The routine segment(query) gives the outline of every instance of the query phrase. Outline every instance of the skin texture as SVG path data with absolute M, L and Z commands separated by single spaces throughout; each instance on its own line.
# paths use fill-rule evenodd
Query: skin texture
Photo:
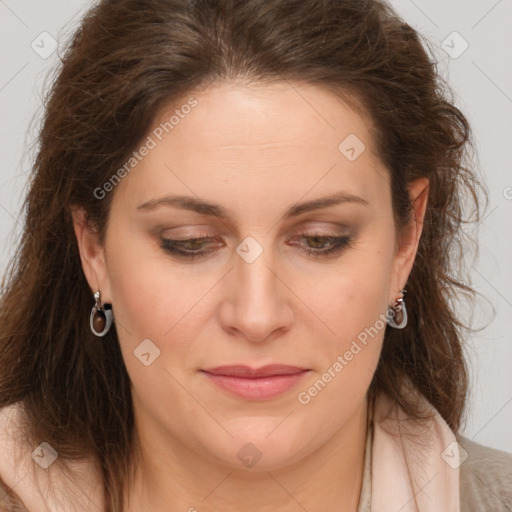
M 129 490 L 130 510 L 197 510 L 296 511 L 357 510 L 362 477 L 367 415 L 366 393 L 376 368 L 383 341 L 382 317 L 406 283 L 416 254 L 428 193 L 428 181 L 421 178 L 410 185 L 415 217 L 399 245 L 393 221 L 389 175 L 373 149 L 370 120 L 356 113 L 337 97 L 315 85 L 283 83 L 260 87 L 221 81 L 195 94 L 197 104 L 115 188 L 104 248 L 99 245 L 94 231 L 84 223 L 83 211 L 75 211 L 74 220 L 83 268 L 92 291 L 101 290 L 102 302 L 111 302 L 123 356 L 132 384 L 137 436 L 143 453 L 136 484 Z M 199 370 L 225 364 L 245 364 L 256 367 L 274 362 L 310 369 L 296 387 L 270 400 L 245 400 L 219 389 Z M 145 202 L 173 194 L 186 195 L 223 206 L 231 211 L 229 218 L 221 219 L 163 205 L 147 210 L 136 209 Z M 361 332 L 373 326 L 381 327 L 362 349 L 306 405 L 298 400 L 351 346 Z M 291 205 L 343 191 L 364 198 L 369 205 L 349 202 L 286 219 L 282 215 Z M 189 250 L 206 249 L 210 254 L 192 261 L 182 260 L 160 248 L 160 237 L 186 239 L 213 236 L 214 242 L 184 247 Z M 333 256 L 310 258 L 303 251 L 330 248 L 328 241 L 300 236 L 319 231 L 328 235 L 351 235 L 351 243 Z M 337 147 L 349 134 L 356 134 L 367 148 L 352 162 Z M 133 352 L 147 338 L 160 350 L 161 354 L 147 367 Z M 264 251 L 249 264 L 235 250 L 250 235 Z M 262 456 L 250 469 L 236 455 L 250 441 Z M 177 106 L 172 104 L 153 124 L 168 120 Z

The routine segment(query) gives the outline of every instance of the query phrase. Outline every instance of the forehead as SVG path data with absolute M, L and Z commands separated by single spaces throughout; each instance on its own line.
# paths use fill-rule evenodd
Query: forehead
M 220 194 L 225 199 L 226 190 L 232 192 L 228 197 L 234 209 L 237 203 L 264 198 L 296 197 L 297 201 L 311 190 L 312 194 L 341 189 L 357 195 L 372 195 L 372 188 L 382 187 L 383 169 L 374 153 L 370 120 L 331 92 L 318 86 L 285 82 L 262 86 L 222 82 L 209 85 L 206 89 L 193 92 L 160 111 L 148 133 L 152 148 L 121 184 L 122 194 L 130 194 L 130 202 L 139 204 L 165 192 L 193 194 L 205 199 Z
M 175 111 L 180 111 L 192 95 L 198 104 L 187 114 L 181 115 L 176 125 L 170 128 L 177 144 L 194 135 L 199 150 L 254 150 L 278 148 L 291 144 L 302 143 L 298 148 L 321 147 L 337 155 L 339 142 L 350 133 L 356 134 L 370 147 L 369 119 L 354 110 L 337 95 L 319 86 L 303 83 L 280 82 L 270 85 L 251 85 L 229 82 L 216 82 L 183 98 L 167 108 L 162 108 L 154 124 L 154 128 L 163 127 Z

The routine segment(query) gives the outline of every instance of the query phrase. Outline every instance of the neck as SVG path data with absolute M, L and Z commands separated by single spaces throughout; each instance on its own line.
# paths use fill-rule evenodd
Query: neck
M 235 468 L 191 449 L 170 436 L 155 424 L 146 424 L 144 429 L 138 428 L 136 419 L 136 436 L 140 449 L 141 459 L 134 485 L 127 492 L 128 505 L 125 512 L 148 510 L 156 512 L 174 510 L 193 512 L 212 512 L 218 510 L 256 512 L 295 512 L 301 508 L 310 512 L 336 509 L 345 512 L 356 512 L 361 490 L 367 429 L 367 402 L 366 397 L 339 431 L 316 451 L 287 466 L 271 470 L 257 470 L 257 465 L 249 470 Z

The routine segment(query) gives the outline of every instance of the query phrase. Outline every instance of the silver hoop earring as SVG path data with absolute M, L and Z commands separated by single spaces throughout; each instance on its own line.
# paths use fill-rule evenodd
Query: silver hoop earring
M 105 336 L 110 329 L 113 321 L 113 315 L 111 305 L 107 303 L 104 304 L 103 309 L 100 302 L 101 295 L 98 290 L 94 295 L 94 297 L 96 302 L 91 311 L 90 318 L 90 326 L 91 330 L 96 336 L 101 337 Z
M 386 315 L 387 319 L 387 323 L 392 327 L 399 329 L 402 329 L 406 327 L 408 319 L 407 314 L 405 303 L 403 297 L 407 290 L 403 289 L 399 291 L 401 292 L 401 296 L 397 298 L 394 304 L 388 308 Z

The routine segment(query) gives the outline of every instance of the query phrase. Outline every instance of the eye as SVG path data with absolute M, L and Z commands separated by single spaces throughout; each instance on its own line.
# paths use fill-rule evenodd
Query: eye
M 329 256 L 333 256 L 338 254 L 347 247 L 351 245 L 352 239 L 349 235 L 326 234 L 322 233 L 306 233 L 297 235 L 297 237 L 310 240 L 309 245 L 306 249 L 301 248 L 300 251 L 306 254 L 307 257 L 312 258 L 323 258 Z M 294 242 L 293 241 L 291 245 L 300 245 Z
M 305 249 L 302 244 L 294 240 L 289 244 L 299 247 L 299 251 L 303 253 L 309 258 L 313 259 L 336 255 L 347 247 L 351 245 L 352 237 L 348 235 L 343 235 L 319 233 L 302 233 L 294 237 L 294 239 L 305 239 L 310 241 Z M 214 237 L 199 237 L 183 240 L 161 238 L 161 248 L 165 251 L 176 257 L 181 259 L 192 260 L 212 254 L 213 250 L 204 249 L 206 244 L 217 241 Z
M 205 256 L 212 251 L 204 250 L 201 247 L 208 242 L 212 241 L 213 237 L 199 237 L 184 240 L 180 240 L 164 238 L 161 238 L 161 248 L 167 252 L 179 258 L 191 260 Z

